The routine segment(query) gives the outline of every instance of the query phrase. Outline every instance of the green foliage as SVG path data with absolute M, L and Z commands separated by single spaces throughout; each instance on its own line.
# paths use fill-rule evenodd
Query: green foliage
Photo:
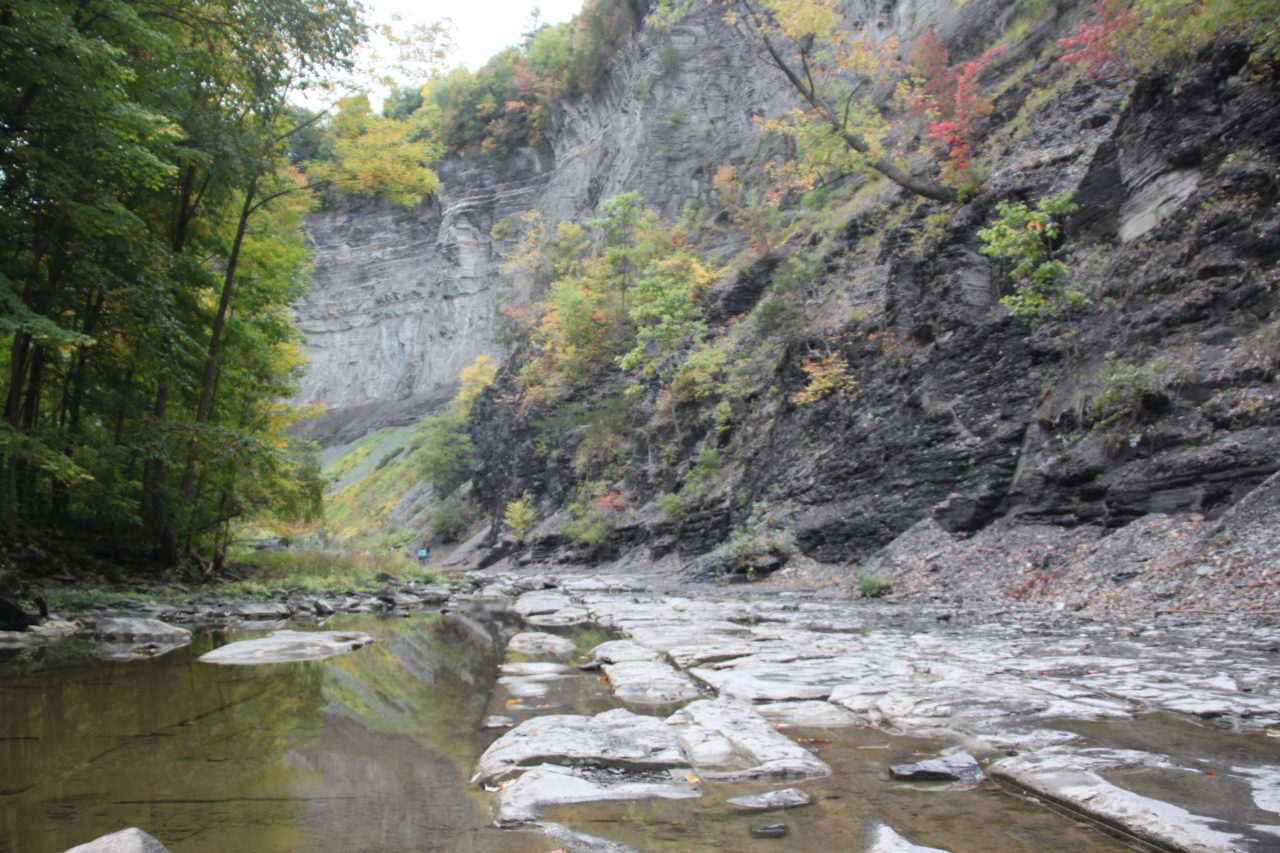
M 378 554 L 283 550 L 279 551 L 253 551 L 238 555 L 252 573 L 246 580 L 220 585 L 224 594 L 265 595 L 276 589 L 282 589 L 322 593 L 340 591 L 352 588 L 372 588 L 384 584 L 376 578 L 380 573 L 389 573 L 402 580 L 416 580 L 426 583 L 434 583 L 439 579 L 434 573 L 421 567 L 402 552 Z
M 668 492 L 659 496 L 656 502 L 658 508 L 666 520 L 678 526 L 683 523 L 686 511 L 683 499 L 677 494 Z
M 431 165 L 440 158 L 442 151 L 432 136 L 440 120 L 434 110 L 421 108 L 400 120 L 372 113 L 367 95 L 361 94 L 340 100 L 336 114 L 329 125 L 330 140 L 326 157 L 302 164 L 310 177 L 331 183 L 347 194 L 381 198 L 393 204 L 412 208 L 439 190 L 440 180 Z
M 618 517 L 626 504 L 626 495 L 602 482 L 588 482 L 579 489 L 578 499 L 568 507 L 571 518 L 562 528 L 563 533 L 583 545 L 597 547 L 605 542 L 614 529 Z
M 466 501 L 456 493 L 448 496 L 431 509 L 426 528 L 429 538 L 447 543 L 459 541 L 465 536 L 478 519 L 478 512 Z
M 1002 297 L 1001 301 L 1015 316 L 1033 318 L 1056 316 L 1067 306 L 1087 302 L 1085 295 L 1066 286 L 1067 268 L 1063 263 L 1052 258 L 1056 244 L 1061 235 L 1061 218 L 1077 209 L 1068 190 L 1040 199 L 1032 209 L 1022 202 L 1015 203 L 1001 202 L 997 204 L 998 217 L 989 227 L 979 230 L 978 234 L 984 243 L 980 253 L 1013 262 L 1008 274 L 1018 288 L 1014 294 Z
M 531 493 L 526 490 L 519 498 L 508 503 L 503 518 L 504 523 L 510 528 L 517 542 L 523 542 L 524 538 L 537 522 L 537 514 Z
M 741 561 L 748 561 L 769 555 L 783 557 L 791 553 L 793 545 L 791 535 L 774 520 L 766 501 L 758 501 L 753 504 L 751 514 L 748 519 L 735 528 L 728 543 L 729 551 Z
M 456 409 L 427 418 L 419 427 L 420 445 L 412 455 L 422 476 L 432 481 L 440 494 L 448 494 L 466 479 L 475 462 L 474 446 L 467 428 L 467 417 Z
M 647 376 L 671 371 L 673 356 L 683 347 L 701 338 L 705 330 L 702 315 L 704 294 L 720 273 L 687 243 L 685 227 L 667 223 L 645 208 L 639 195 L 631 191 L 611 198 L 601 205 L 602 216 L 578 224 L 561 222 L 551 236 L 539 220 L 528 216 L 520 244 L 507 269 L 532 290 L 545 283 L 545 297 L 527 308 L 505 306 L 504 315 L 530 330 L 538 356 L 520 372 L 525 398 L 534 402 L 549 399 L 566 387 L 587 387 L 601 371 L 616 363 Z M 596 241 L 591 241 L 582 225 L 595 231 Z
M 1168 385 L 1176 380 L 1173 367 L 1166 359 L 1157 359 L 1146 364 L 1117 357 L 1114 353 L 1108 353 L 1097 374 L 1102 386 L 1100 393 L 1090 402 L 1089 413 L 1096 430 L 1127 420 L 1131 420 L 1141 411 L 1145 398 L 1161 394 Z
M 723 461 L 719 454 L 714 448 L 704 445 L 699 450 L 696 460 L 684 477 L 684 488 L 686 492 L 698 498 L 705 498 L 711 493 L 719 476 L 723 471 Z
M 0 527 L 31 523 L 109 530 L 115 538 L 151 544 L 168 561 L 197 550 L 224 551 L 233 520 L 252 512 L 309 513 L 318 490 L 314 468 L 284 434 L 299 413 L 286 406 L 301 359 L 288 308 L 307 280 L 307 249 L 297 225 L 309 205 L 296 176 L 287 169 L 287 141 L 306 118 L 287 104 L 293 90 L 345 65 L 362 32 L 355 5 L 345 1 L 266 0 L 250 13 L 220 0 L 96 0 L 92 5 L 35 0 L 8 7 L 0 18 L 0 227 L 5 236 L 0 258 L 0 366 L 4 375 Z
M 867 598 L 875 598 L 884 594 L 890 589 L 890 582 L 888 578 L 879 572 L 864 570 L 857 575 L 856 586 L 860 595 Z

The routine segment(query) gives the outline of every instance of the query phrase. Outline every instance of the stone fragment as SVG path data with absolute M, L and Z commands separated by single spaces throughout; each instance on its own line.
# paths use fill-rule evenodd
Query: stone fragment
M 69 849 L 64 853 L 171 853 L 168 849 L 151 835 L 134 826 L 96 839 Z
M 758 794 L 747 795 L 728 799 L 728 803 L 740 809 L 747 811 L 762 811 L 788 808 L 808 805 L 812 800 L 808 793 L 796 788 L 787 788 Z
M 939 781 L 976 782 L 982 778 L 982 771 L 977 761 L 968 753 L 962 750 L 954 750 L 933 758 L 907 764 L 894 765 L 890 767 L 890 777 L 895 780 L 906 781 Z
M 775 824 L 766 826 L 754 828 L 750 831 L 752 836 L 758 838 L 781 838 L 786 836 L 789 832 L 789 827 L 785 824 Z
M 655 798 L 676 799 L 697 797 L 701 794 L 694 786 L 667 771 L 636 774 L 604 768 L 577 769 L 551 764 L 544 764 L 525 771 L 514 783 L 497 794 L 497 818 L 500 826 L 539 820 L 543 809 L 551 806 L 594 801 Z
M 526 632 L 514 635 L 508 643 L 508 652 L 539 658 L 548 658 L 560 661 L 567 661 L 575 655 L 576 648 L 570 640 L 553 634 L 538 632 Z
M 865 853 L 949 853 L 941 848 L 930 847 L 915 844 L 888 825 L 880 824 L 872 832 L 870 844 Z
M 696 701 L 670 716 L 666 722 L 675 732 L 694 767 L 705 777 L 730 779 L 819 776 L 830 774 L 830 768 L 807 750 L 772 729 L 766 721 L 749 707 L 726 699 Z
M 509 728 L 514 727 L 515 723 L 513 718 L 505 715 L 490 715 L 485 720 L 482 728 L 492 730 L 492 729 Z
M 231 643 L 206 653 L 199 658 L 201 662 L 231 665 L 250 665 L 317 660 L 351 652 L 372 642 L 372 636 L 356 632 L 301 632 L 282 629 L 264 637 Z
M 471 779 L 472 783 L 483 785 L 499 782 L 518 774 L 523 767 L 545 763 L 569 765 L 584 761 L 632 770 L 656 770 L 687 766 L 688 762 L 681 750 L 674 732 L 657 718 L 638 715 L 624 709 L 614 709 L 592 717 L 579 715 L 547 715 L 527 720 L 495 741 L 481 756 Z

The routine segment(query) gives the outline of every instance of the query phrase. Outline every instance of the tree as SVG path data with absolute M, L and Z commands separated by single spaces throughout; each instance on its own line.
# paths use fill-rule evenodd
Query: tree
M 771 65 L 775 66 L 807 106 L 765 126 L 792 135 L 818 165 L 848 173 L 867 170 L 877 172 L 917 195 L 941 201 L 954 201 L 960 196 L 955 187 L 926 176 L 913 173 L 892 158 L 887 146 L 892 125 L 873 97 L 875 85 L 894 83 L 902 74 L 896 58 L 897 43 L 892 40 L 877 41 L 864 33 L 851 35 L 844 27 L 836 0 L 735 0 L 726 18 L 731 25 L 743 21 L 759 41 Z M 659 22 L 670 21 L 681 13 L 681 5 L 675 0 L 668 0 L 658 15 Z
M 0 336 L 5 412 L 0 439 L 4 487 L 0 521 L 7 532 L 24 523 L 109 531 L 120 540 L 153 540 L 170 560 L 182 541 L 219 550 L 218 526 L 256 501 L 283 497 L 281 483 L 301 484 L 302 472 L 281 433 L 291 414 L 276 401 L 287 394 L 299 352 L 285 306 L 304 278 L 305 256 L 294 215 L 277 218 L 274 199 L 298 196 L 296 183 L 279 171 L 288 132 L 299 118 L 286 104 L 292 87 L 343 66 L 363 31 L 348 0 L 265 0 L 250 7 L 224 0 L 33 0 L 8 6 L 0 16 L 0 217 L 7 239 L 0 251 Z

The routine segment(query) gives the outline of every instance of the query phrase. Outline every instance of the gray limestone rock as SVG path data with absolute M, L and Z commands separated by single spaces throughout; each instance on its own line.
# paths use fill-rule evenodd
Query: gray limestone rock
M 570 640 L 553 634 L 538 632 L 525 632 L 513 636 L 508 644 L 508 652 L 539 658 L 548 658 L 558 661 L 567 661 L 575 655 L 576 648 Z
M 701 793 L 692 784 L 668 772 L 636 774 L 611 772 L 606 769 L 575 769 L 552 764 L 545 764 L 526 770 L 514 783 L 498 792 L 496 800 L 497 820 L 501 826 L 539 820 L 543 809 L 551 806 L 575 803 L 611 800 L 656 798 L 679 799 L 698 797 Z
M 696 701 L 670 716 L 666 722 L 675 732 L 691 763 L 706 778 L 763 778 L 820 776 L 830 774 L 831 768 L 807 750 L 772 729 L 768 723 L 748 706 L 726 699 Z
M 726 802 L 744 811 L 763 811 L 790 808 L 809 804 L 813 800 L 808 793 L 796 788 L 786 788 L 767 792 L 730 798 Z
M 889 772 L 892 779 L 902 781 L 936 781 L 975 782 L 981 779 L 983 775 L 980 766 L 974 757 L 962 750 L 952 750 L 937 757 L 912 763 L 891 766 Z
M 144 831 L 135 827 L 131 827 L 96 839 L 69 849 L 63 853 L 171 853 L 168 849 L 156 839 Z
M 630 660 L 611 664 L 605 664 L 603 668 L 618 699 L 627 704 L 650 706 L 670 705 L 699 697 L 699 689 L 689 677 L 661 661 Z
M 472 783 L 482 785 L 500 782 L 521 772 L 521 768 L 536 764 L 548 763 L 569 765 L 584 761 L 631 770 L 657 770 L 686 766 L 688 762 L 681 750 L 673 731 L 656 718 L 642 716 L 623 709 L 614 709 L 592 717 L 577 715 L 548 715 L 527 720 L 495 741 L 482 755 L 471 778 Z
M 789 727 L 820 728 L 852 726 L 860 722 L 859 718 L 847 710 L 825 701 L 810 700 L 758 704 L 753 706 L 754 710 L 776 727 Z
M 602 643 L 591 650 L 590 657 L 594 660 L 609 664 L 613 664 L 631 661 L 648 661 L 657 660 L 659 655 L 651 649 L 629 640 L 615 640 Z
M 231 643 L 201 655 L 199 660 L 208 663 L 231 665 L 250 665 L 318 660 L 354 651 L 374 641 L 369 635 L 356 632 L 301 632 L 289 630 L 281 630 L 264 637 Z
M 172 643 L 183 645 L 191 641 L 191 632 L 185 628 L 174 626 L 152 618 L 116 615 L 103 615 L 87 620 L 86 631 L 107 640 L 128 641 L 154 641 L 167 644 Z
M 882 824 L 876 826 L 872 832 L 869 846 L 866 849 L 866 853 L 949 853 L 941 848 L 928 847 L 914 843 L 888 825 Z
M 1114 826 L 1158 848 L 1190 853 L 1231 853 L 1275 848 L 1280 835 L 1280 825 L 1260 825 L 1192 812 L 1184 806 L 1130 791 L 1101 774 L 1121 770 L 1143 770 L 1148 778 L 1165 772 L 1182 781 L 1190 768 L 1178 766 L 1165 757 L 1134 750 L 1051 748 L 999 760 L 987 768 L 990 775 L 1100 822 Z M 1111 776 L 1120 782 L 1126 777 L 1122 774 Z M 1191 770 L 1196 776 L 1204 776 L 1197 770 Z

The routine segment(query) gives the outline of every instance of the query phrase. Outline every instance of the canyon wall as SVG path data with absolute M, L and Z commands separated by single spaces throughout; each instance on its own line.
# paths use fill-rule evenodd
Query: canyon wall
M 410 211 L 366 199 L 348 199 L 309 217 L 307 228 L 315 247 L 314 287 L 294 308 L 307 344 L 309 364 L 297 401 L 324 405 L 325 415 L 303 428 L 325 444 L 352 439 L 381 426 L 409 423 L 451 397 L 459 371 L 481 353 L 502 357 L 508 347 L 498 336 L 496 318 L 504 280 L 501 261 L 520 239 L 519 216 L 532 210 L 548 224 L 590 216 L 602 201 L 622 192 L 637 190 L 651 208 L 672 219 L 690 205 L 716 211 L 712 179 L 720 163 L 734 163 L 746 177 L 756 176 L 777 144 L 763 135 L 755 119 L 775 116 L 801 104 L 777 69 L 769 65 L 746 24 L 727 25 L 721 8 L 708 4 L 668 28 L 643 27 L 613 56 L 598 92 L 559 105 L 546 144 L 501 158 L 477 157 L 447 161 L 438 167 L 443 187 L 431 201 Z M 971 0 L 962 18 L 952 4 L 935 0 L 893 3 L 857 1 L 846 4 L 850 21 L 908 40 L 928 26 L 958 44 L 980 43 L 982 31 L 1007 19 L 1017 5 L 1007 0 Z M 515 224 L 497 241 L 490 234 L 504 220 Z

